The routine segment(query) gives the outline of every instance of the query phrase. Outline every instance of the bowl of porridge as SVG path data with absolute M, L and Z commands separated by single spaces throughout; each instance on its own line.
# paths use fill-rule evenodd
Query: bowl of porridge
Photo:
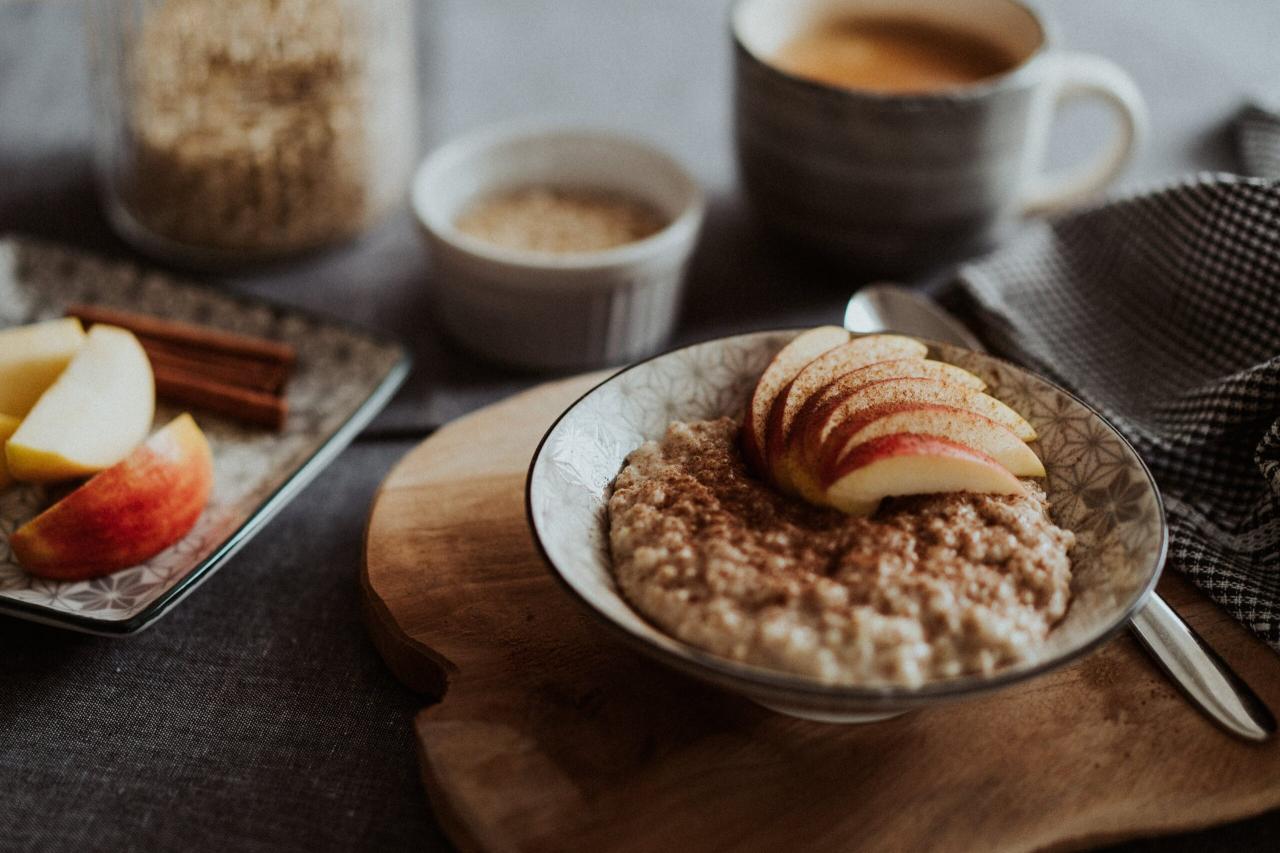
M 778 363 L 823 332 L 798 330 L 740 335 L 680 349 L 631 366 L 602 383 L 570 407 L 547 432 L 531 463 L 526 495 L 530 529 L 552 572 L 565 589 L 625 643 L 681 671 L 788 714 L 832 722 L 868 721 L 935 703 L 988 693 L 1064 665 L 1100 645 L 1125 624 L 1155 585 L 1165 557 L 1166 529 L 1159 494 L 1145 466 L 1123 437 L 1092 409 L 1054 384 L 997 358 L 950 346 L 894 336 L 847 336 L 803 356 L 808 367 L 770 384 Z M 856 373 L 822 365 L 821 349 L 834 354 L 859 349 L 867 365 Z M 821 444 L 788 441 L 790 456 L 774 449 L 774 429 L 821 436 Z M 859 412 L 841 421 L 808 414 L 816 402 Z M 792 417 L 789 395 L 806 404 Z M 756 404 L 765 385 L 772 407 Z M 800 394 L 809 373 L 821 378 Z

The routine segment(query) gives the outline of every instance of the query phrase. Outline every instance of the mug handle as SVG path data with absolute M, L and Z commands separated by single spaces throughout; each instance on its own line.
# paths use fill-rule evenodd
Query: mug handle
M 1148 122 L 1146 105 L 1136 84 L 1126 71 L 1108 59 L 1086 53 L 1058 52 L 1051 57 L 1057 65 L 1055 79 L 1050 85 L 1048 100 L 1052 111 L 1071 100 L 1094 97 L 1100 98 L 1109 105 L 1119 121 L 1119 127 L 1109 146 L 1089 161 L 1051 174 L 1037 174 L 1030 179 L 1023 202 L 1024 212 L 1029 214 L 1050 212 L 1075 205 L 1103 189 L 1119 175 L 1145 140 Z M 1050 116 L 1042 124 L 1047 128 Z

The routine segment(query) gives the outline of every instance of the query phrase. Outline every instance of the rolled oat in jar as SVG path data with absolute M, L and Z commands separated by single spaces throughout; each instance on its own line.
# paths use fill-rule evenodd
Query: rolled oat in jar
M 116 4 L 103 0 L 94 19 L 108 79 L 101 82 L 99 165 L 118 226 L 147 247 L 192 255 L 186 260 L 253 258 L 289 254 L 349 238 L 361 232 L 402 193 L 414 156 L 412 34 L 409 0 L 165 0 Z M 102 37 L 114 31 L 115 44 Z

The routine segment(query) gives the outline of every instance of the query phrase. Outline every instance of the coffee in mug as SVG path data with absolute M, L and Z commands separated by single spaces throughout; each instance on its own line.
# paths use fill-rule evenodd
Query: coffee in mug
M 964 86 L 1008 72 L 1021 59 L 999 43 L 976 33 L 923 20 L 902 17 L 850 16 L 825 21 L 799 34 L 783 45 L 773 60 L 777 67 L 794 75 L 833 86 L 886 93 L 922 93 Z
M 968 256 L 991 246 L 1020 215 L 1073 205 L 1111 184 L 1137 147 L 1146 123 L 1144 102 L 1130 76 L 1108 59 L 1056 49 L 1039 14 L 1019 0 L 738 0 L 731 15 L 735 63 L 735 133 L 741 181 L 757 213 L 784 234 L 833 254 L 872 274 L 908 274 Z M 1119 131 L 1097 158 L 1065 173 L 1044 175 L 1042 165 L 1056 104 L 1085 97 L 1102 99 L 1118 117 Z

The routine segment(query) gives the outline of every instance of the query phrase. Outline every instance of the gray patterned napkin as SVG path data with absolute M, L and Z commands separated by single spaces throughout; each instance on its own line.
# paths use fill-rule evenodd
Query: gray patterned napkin
M 1202 175 L 1033 226 L 1006 248 L 961 270 L 957 295 L 995 351 L 1055 378 L 1102 412 L 1135 446 L 1153 472 L 1165 498 L 1171 529 L 1170 562 L 1275 649 L 1280 652 L 1280 180 L 1222 175 Z

